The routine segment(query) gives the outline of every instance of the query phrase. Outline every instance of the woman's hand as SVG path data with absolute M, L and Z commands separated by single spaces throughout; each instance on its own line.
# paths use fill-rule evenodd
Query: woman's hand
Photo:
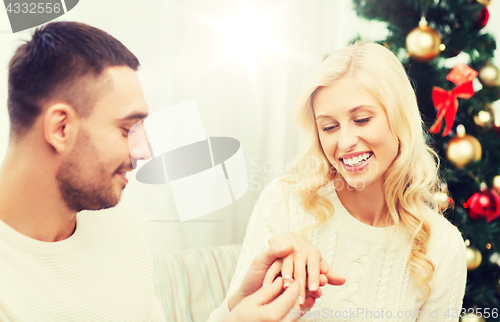
M 291 309 L 295 308 L 297 313 L 299 310 L 298 295 L 300 290 L 298 282 L 293 282 L 283 293 L 283 280 L 280 276 L 272 283 L 262 287 L 252 294 L 244 298 L 240 302 L 222 322 L 287 322 L 296 321 L 298 318 L 292 318 Z
M 303 301 L 303 304 L 300 304 L 300 311 L 304 312 L 308 311 L 312 308 L 315 303 L 315 300 L 322 296 L 322 290 L 318 286 L 317 290 L 313 291 L 307 288 L 305 295 L 305 301 Z M 270 268 L 266 276 L 264 281 L 264 285 L 272 283 L 281 273 L 283 259 L 277 259 Z M 327 284 L 328 280 L 325 274 L 320 274 L 319 281 L 320 279 L 319 286 L 321 287 Z M 293 280 L 293 278 L 287 276 L 284 280 L 284 288 L 286 289 L 290 284 Z
M 299 282 L 300 288 L 299 304 L 306 304 L 307 297 L 318 298 L 321 294 L 320 286 L 324 286 L 327 283 L 333 285 L 341 285 L 345 282 L 345 278 L 333 272 L 328 265 L 317 248 L 313 245 L 303 236 L 295 233 L 287 233 L 275 236 L 269 239 L 270 246 L 293 245 L 293 251 L 283 259 L 279 259 L 274 262 L 269 269 L 264 280 L 264 285 L 272 282 L 280 273 L 285 280 L 284 287 L 289 287 L 289 282 L 287 277 L 292 277 L 295 281 Z

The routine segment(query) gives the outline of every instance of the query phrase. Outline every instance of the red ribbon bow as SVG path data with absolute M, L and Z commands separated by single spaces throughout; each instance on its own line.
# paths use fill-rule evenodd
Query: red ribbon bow
M 446 127 L 442 134 L 443 137 L 449 134 L 453 125 L 458 106 L 458 99 L 456 98 L 468 99 L 473 96 L 474 92 L 472 80 L 479 75 L 476 71 L 464 64 L 459 63 L 449 73 L 446 78 L 457 86 L 456 88 L 450 91 L 446 91 L 443 89 L 435 86 L 433 87 L 432 96 L 433 102 L 436 110 L 438 110 L 436 120 L 429 130 L 430 133 L 438 134 L 442 126 L 443 118 L 446 122 Z
M 442 134 L 443 137 L 449 134 L 453 125 L 458 106 L 458 99 L 456 98 L 468 99 L 473 96 L 474 92 L 472 80 L 457 87 L 450 91 L 445 90 L 436 86 L 433 87 L 432 93 L 432 97 L 435 108 L 438 111 L 436 120 L 429 130 L 430 133 L 438 134 L 442 126 L 443 118 L 446 122 L 446 126 Z

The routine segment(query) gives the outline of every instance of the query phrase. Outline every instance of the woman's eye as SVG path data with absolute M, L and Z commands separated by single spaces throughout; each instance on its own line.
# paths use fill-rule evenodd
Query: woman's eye
M 371 119 L 369 118 L 365 118 L 363 119 L 359 119 L 354 121 L 355 123 L 362 124 L 366 123 Z
M 327 132 L 329 132 L 336 128 L 336 126 L 331 126 L 327 127 L 324 127 L 322 130 L 322 131 Z

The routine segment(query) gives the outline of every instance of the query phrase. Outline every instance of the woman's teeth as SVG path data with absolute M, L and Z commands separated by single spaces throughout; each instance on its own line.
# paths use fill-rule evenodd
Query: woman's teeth
M 357 166 L 361 164 L 369 158 L 372 154 L 371 151 L 370 153 L 365 153 L 356 157 L 348 159 L 342 159 L 343 163 L 347 165 L 348 166 Z

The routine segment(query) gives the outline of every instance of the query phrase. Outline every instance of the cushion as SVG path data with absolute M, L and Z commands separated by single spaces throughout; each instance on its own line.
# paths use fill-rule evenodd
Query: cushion
M 223 301 L 234 273 L 241 249 L 241 244 L 204 248 L 200 248 L 178 252 L 159 254 L 154 254 L 154 273 L 153 277 L 155 288 L 155 293 L 161 303 L 167 321 L 181 321 L 206 322 L 209 316 Z

